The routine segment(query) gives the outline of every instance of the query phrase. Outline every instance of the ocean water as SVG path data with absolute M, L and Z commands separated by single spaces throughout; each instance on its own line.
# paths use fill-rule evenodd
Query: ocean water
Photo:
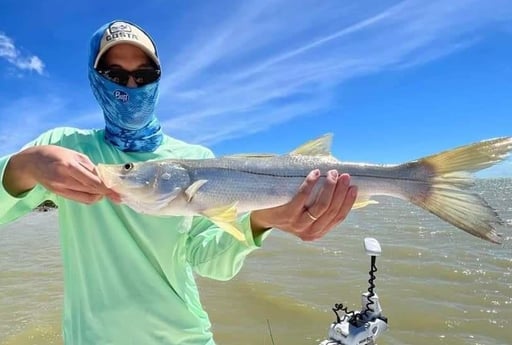
M 275 231 L 265 242 L 263 249 L 252 254 L 237 277 L 227 283 L 198 278 L 203 304 L 210 315 L 217 344 L 292 345 L 315 345 L 326 338 L 328 327 L 335 317 L 331 309 L 334 303 L 343 303 L 351 309 L 360 309 L 361 293 L 368 289 L 370 258 L 364 252 L 363 241 L 364 237 L 374 237 L 381 243 L 382 255 L 377 258 L 376 288 L 384 313 L 388 317 L 389 328 L 378 340 L 378 345 L 432 345 L 439 344 L 462 345 L 512 345 L 512 179 L 507 179 L 480 180 L 476 188 L 500 214 L 509 226 L 503 229 L 503 245 L 495 245 L 478 239 L 443 222 L 429 213 L 399 200 L 380 198 L 380 204 L 352 212 L 346 222 L 319 241 L 303 242 L 289 235 Z M 0 229 L 0 345 L 62 344 L 60 322 L 62 291 L 62 278 L 55 211 L 43 213 L 35 212 Z

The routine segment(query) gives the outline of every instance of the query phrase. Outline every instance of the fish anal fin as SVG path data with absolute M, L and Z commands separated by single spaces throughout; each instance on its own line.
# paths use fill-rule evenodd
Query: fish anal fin
M 292 151 L 289 155 L 302 155 L 317 156 L 315 155 L 324 156 L 330 156 L 331 154 L 332 134 L 328 133 L 316 139 L 309 141 Z
M 220 228 L 228 233 L 240 241 L 245 241 L 246 238 L 242 231 L 237 227 L 237 212 L 236 203 L 225 206 L 217 207 L 208 209 L 201 212 L 201 214 L 209 219 Z
M 195 194 L 208 180 L 199 180 L 197 181 L 196 181 L 187 188 L 184 193 L 186 197 L 187 202 L 190 202 Z
M 361 200 L 356 200 L 356 201 L 352 207 L 352 209 L 356 209 L 363 208 L 369 205 L 376 204 L 380 203 L 379 202 L 375 200 L 367 199 L 363 199 Z

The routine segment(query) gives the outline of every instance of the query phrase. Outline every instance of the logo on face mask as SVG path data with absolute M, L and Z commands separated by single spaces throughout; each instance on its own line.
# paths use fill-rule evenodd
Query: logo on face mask
M 121 90 L 115 90 L 113 94 L 114 94 L 115 99 L 120 101 L 124 103 L 128 101 L 129 97 L 127 93 Z

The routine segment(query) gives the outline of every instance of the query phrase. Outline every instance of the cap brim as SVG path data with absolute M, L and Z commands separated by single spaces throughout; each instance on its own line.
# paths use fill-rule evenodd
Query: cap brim
M 94 68 L 97 68 L 99 62 L 106 52 L 111 48 L 119 44 L 129 44 L 137 47 L 143 51 L 159 68 L 160 64 L 158 57 L 143 44 L 139 42 L 131 40 L 116 40 L 106 44 L 98 53 L 94 63 Z

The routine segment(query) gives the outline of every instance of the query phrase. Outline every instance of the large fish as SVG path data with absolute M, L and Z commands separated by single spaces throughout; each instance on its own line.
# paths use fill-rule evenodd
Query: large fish
M 341 173 L 350 173 L 352 185 L 358 185 L 358 196 L 353 208 L 360 208 L 376 202 L 371 197 L 379 195 L 395 197 L 408 201 L 436 215 L 442 219 L 471 234 L 494 243 L 500 243 L 500 237 L 495 228 L 504 223 L 496 213 L 481 196 L 470 189 L 474 183 L 470 173 L 489 167 L 505 159 L 512 149 L 512 136 L 486 140 L 402 164 L 386 165 L 341 162 L 330 154 L 332 136 L 328 134 L 301 146 L 288 154 L 280 155 L 255 154 L 226 156 L 217 158 L 196 160 L 178 159 L 159 160 L 111 165 L 98 164 L 99 175 L 106 185 L 120 194 L 124 204 L 141 213 L 156 215 L 203 215 L 240 240 L 245 238 L 238 229 L 236 218 L 239 213 L 281 205 L 291 200 L 309 172 L 314 169 L 320 169 L 324 180 L 327 171 L 335 169 Z

